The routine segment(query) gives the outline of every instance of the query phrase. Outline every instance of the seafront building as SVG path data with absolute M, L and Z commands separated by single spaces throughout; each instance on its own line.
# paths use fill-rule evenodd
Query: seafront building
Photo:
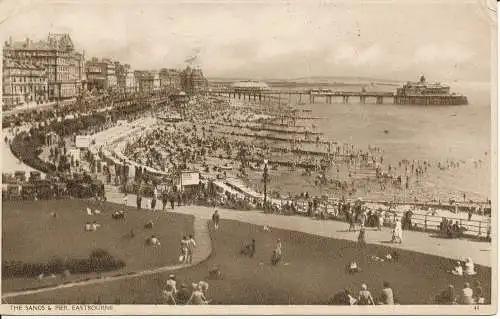
M 3 102 L 6 107 L 24 103 L 37 103 L 70 99 L 77 97 L 85 87 L 84 55 L 76 50 L 71 38 L 68 34 L 49 34 L 46 40 L 34 41 L 28 38 L 23 41 L 13 41 L 11 37 L 4 43 L 3 52 L 4 64 L 8 64 L 3 75 Z M 41 67 L 45 70 L 47 81 L 45 94 L 40 87 L 44 81 L 41 77 Z M 18 80 L 25 84 L 17 86 Z M 40 85 L 30 85 L 34 83 L 40 83 Z
M 160 81 L 160 86 L 175 89 L 181 89 L 181 71 L 180 71 L 176 69 L 170 69 L 162 68 L 159 73 Z
M 208 83 L 201 69 L 188 67 L 184 69 L 163 68 L 159 70 L 133 70 L 130 65 L 106 58 L 100 58 L 94 57 L 86 62 L 83 53 L 77 51 L 70 36 L 66 34 L 49 34 L 46 40 L 33 41 L 28 38 L 23 41 L 13 41 L 11 37 L 4 43 L 3 52 L 2 82 L 3 106 L 10 108 L 24 104 L 37 104 L 64 100 L 75 99 L 88 91 L 94 94 L 112 91 L 124 93 L 133 93 L 137 92 L 150 93 L 168 90 L 183 91 L 189 96 L 201 93 L 206 89 Z
M 40 103 L 48 100 L 48 80 L 46 70 L 44 67 L 39 64 L 24 62 L 19 62 L 15 60 L 8 59 L 3 61 L 3 84 L 3 101 L 5 106 L 12 106 L 31 102 Z
M 139 92 L 144 93 L 151 93 L 160 91 L 160 77 L 158 71 L 150 70 L 134 70 L 134 75 L 137 87 Z
M 194 95 L 198 94 L 204 90 L 208 87 L 208 81 L 204 76 L 202 70 L 199 68 L 192 68 L 188 66 L 188 67 L 181 72 L 181 89 L 189 95 Z
M 116 72 L 116 64 L 109 59 L 99 59 L 95 57 L 86 62 L 87 86 L 88 90 L 92 92 L 100 92 L 115 88 L 117 87 L 118 83 Z

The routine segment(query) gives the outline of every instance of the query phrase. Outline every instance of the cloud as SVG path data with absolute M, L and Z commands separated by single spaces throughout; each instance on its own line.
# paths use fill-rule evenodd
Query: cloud
M 429 63 L 441 62 L 456 63 L 462 63 L 467 61 L 473 58 L 475 54 L 471 51 L 466 48 L 452 44 L 430 44 L 419 48 L 415 53 L 414 57 L 416 62 Z
M 353 66 L 360 66 L 370 64 L 374 64 L 381 63 L 383 58 L 383 51 L 380 45 L 374 44 L 364 48 L 358 48 L 348 44 L 343 43 L 339 45 L 327 58 L 327 62 L 334 64 L 347 64 Z

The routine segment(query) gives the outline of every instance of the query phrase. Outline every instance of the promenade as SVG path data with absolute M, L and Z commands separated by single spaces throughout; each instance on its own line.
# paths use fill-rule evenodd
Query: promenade
M 10 134 L 8 129 L 3 129 L 2 132 L 2 173 L 8 173 L 12 174 L 16 171 L 25 171 L 29 177 L 29 172 L 37 170 L 25 164 L 15 157 L 13 153 L 11 152 L 9 144 L 5 143 L 4 139 L 6 136 L 11 140 L 14 136 Z M 22 132 L 25 128 L 20 128 Z M 43 173 L 40 175 L 45 176 L 45 174 Z
M 407 250 L 456 259 L 470 257 L 478 264 L 490 267 L 494 266 L 493 256 L 497 256 L 492 243 L 479 241 L 472 239 L 452 239 L 437 237 L 437 234 L 411 231 L 404 231 L 404 244 L 394 244 L 390 243 L 392 236 L 391 229 L 385 228 L 380 232 L 369 228 L 366 235 L 367 243 L 395 247 Z M 357 240 L 358 232 L 347 232 L 348 224 L 340 221 L 324 220 L 317 220 L 310 218 L 298 216 L 289 216 L 265 214 L 258 211 L 240 211 L 200 206 L 175 206 L 174 212 L 193 215 L 197 219 L 211 218 L 215 208 L 219 211 L 222 219 L 233 220 L 262 226 L 266 225 L 270 227 L 302 232 L 330 238 L 340 239 L 353 241 Z M 123 204 L 123 194 L 113 191 L 108 186 L 106 196 L 108 201 Z M 128 195 L 127 202 L 132 205 L 137 202 L 135 195 Z

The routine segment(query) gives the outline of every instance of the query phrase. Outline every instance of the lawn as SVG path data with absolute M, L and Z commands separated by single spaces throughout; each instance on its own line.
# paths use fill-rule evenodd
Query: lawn
M 391 248 L 374 245 L 369 245 L 361 249 L 355 243 L 342 240 L 329 239 L 304 233 L 275 229 L 267 233 L 261 227 L 234 221 L 223 220 L 218 231 L 212 231 L 214 252 L 208 260 L 197 266 L 175 272 L 179 281 L 189 284 L 207 278 L 209 268 L 220 263 L 223 276 L 222 280 L 207 280 L 210 285 L 209 296 L 215 304 L 264 305 L 286 305 L 327 304 L 331 297 L 344 288 L 350 288 L 356 295 L 362 283 L 366 283 L 374 296 L 379 297 L 383 281 L 389 281 L 394 289 L 395 295 L 401 304 L 430 304 L 435 295 L 452 283 L 456 288 L 462 288 L 465 281 L 473 282 L 480 279 L 488 301 L 490 296 L 491 268 L 476 266 L 478 274 L 472 278 L 457 278 L 446 272 L 455 265 L 452 260 L 435 256 L 399 250 L 400 257 L 398 263 L 378 262 L 371 261 L 370 256 L 383 256 L 395 250 Z M 93 303 L 99 299 L 102 303 L 141 304 L 149 304 L 158 303 L 161 293 L 162 282 L 166 281 L 169 273 L 122 280 L 102 284 L 70 288 L 33 295 L 18 297 L 8 302 L 15 303 Z M 270 254 L 278 237 L 283 243 L 284 263 L 277 266 L 270 265 Z M 244 242 L 249 242 L 252 238 L 256 239 L 257 252 L 252 259 L 238 254 Z M 346 273 L 345 266 L 352 260 L 356 260 L 362 269 L 361 273 L 351 275 Z
M 54 257 L 64 258 L 87 258 L 93 249 L 98 248 L 108 250 L 111 255 L 126 262 L 126 267 L 112 273 L 125 273 L 168 265 L 178 264 L 179 244 L 182 236 L 193 233 L 193 217 L 164 212 L 153 212 L 129 207 L 124 209 L 127 213 L 125 220 L 115 220 L 110 216 L 113 212 L 124 208 L 119 205 L 86 200 L 60 200 L 58 201 L 41 201 L 3 202 L 2 260 L 30 262 L 47 262 Z M 53 279 L 48 278 L 41 281 L 33 278 L 11 278 L 2 280 L 3 292 L 47 285 L 63 280 L 61 278 Z M 145 238 L 156 234 L 162 243 L 160 247 L 154 248 L 145 245 Z M 95 221 L 103 226 L 95 232 L 84 232 L 84 226 L 87 221 Z M 71 276 L 71 280 L 93 277 L 99 274 L 76 274 Z M 87 216 L 86 207 L 101 210 L 101 215 Z M 153 229 L 144 229 L 144 224 L 151 219 L 154 223 Z M 55 213 L 55 218 L 50 214 Z M 130 236 L 133 231 L 134 237 Z

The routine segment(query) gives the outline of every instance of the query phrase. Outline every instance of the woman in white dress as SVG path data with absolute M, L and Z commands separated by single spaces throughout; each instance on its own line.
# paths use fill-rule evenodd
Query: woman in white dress
M 472 261 L 471 257 L 469 257 L 466 259 L 465 266 L 465 274 L 468 275 L 475 275 L 476 273 L 474 268 L 475 268 L 474 262 Z
M 393 231 L 393 242 L 397 242 L 396 241 L 401 244 L 403 240 L 403 235 L 401 221 L 397 217 Z

